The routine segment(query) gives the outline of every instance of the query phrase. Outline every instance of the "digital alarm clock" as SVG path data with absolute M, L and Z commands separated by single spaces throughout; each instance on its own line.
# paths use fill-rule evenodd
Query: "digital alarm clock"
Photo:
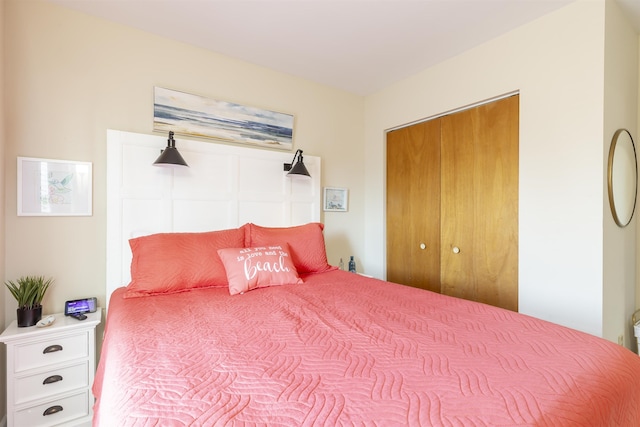
M 97 299 L 94 297 L 88 298 L 66 301 L 65 304 L 65 310 L 64 314 L 67 316 L 78 315 L 86 313 L 92 313 L 96 311 L 97 307 Z

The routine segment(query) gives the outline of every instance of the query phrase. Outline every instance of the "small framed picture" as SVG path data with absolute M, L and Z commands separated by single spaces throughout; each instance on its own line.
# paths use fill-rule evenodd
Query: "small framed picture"
M 21 157 L 17 157 L 17 216 L 92 216 L 92 163 L 61 160 Z
M 345 212 L 348 210 L 348 189 L 344 188 L 328 187 L 324 187 L 324 211 L 328 211 Z

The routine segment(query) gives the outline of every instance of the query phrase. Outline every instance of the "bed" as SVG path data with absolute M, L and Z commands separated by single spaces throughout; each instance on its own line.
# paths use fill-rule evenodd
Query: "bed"
M 94 426 L 396 426 L 640 426 L 640 357 L 623 347 L 591 335 L 503 309 L 349 273 L 329 265 L 325 254 L 322 223 L 310 223 L 294 227 L 263 227 L 251 224 L 228 230 L 193 233 L 160 233 L 131 239 L 131 282 L 112 293 L 106 318 L 105 335 L 94 387 Z

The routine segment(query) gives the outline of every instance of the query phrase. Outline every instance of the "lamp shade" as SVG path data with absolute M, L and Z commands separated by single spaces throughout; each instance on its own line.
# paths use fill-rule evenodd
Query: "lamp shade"
M 183 166 L 189 166 L 186 162 L 175 147 L 166 147 L 159 156 L 154 163 L 154 165 L 159 166 L 174 166 L 178 165 Z
M 294 156 L 293 160 L 291 164 L 285 164 L 285 170 L 288 171 L 287 176 L 292 177 L 299 177 L 306 178 L 306 177 L 310 178 L 311 177 L 303 161 L 302 150 L 297 150 Z M 297 157 L 297 162 L 295 161 Z
M 167 167 L 180 166 L 184 166 L 188 167 L 188 165 L 184 159 L 180 154 L 175 146 L 175 141 L 173 137 L 174 133 L 173 131 L 169 131 L 169 138 L 167 143 L 167 147 L 162 151 L 160 155 L 153 164 L 156 166 L 163 166 Z
M 289 175 L 300 175 L 310 177 L 310 174 L 302 161 L 298 161 L 291 169 L 288 174 Z

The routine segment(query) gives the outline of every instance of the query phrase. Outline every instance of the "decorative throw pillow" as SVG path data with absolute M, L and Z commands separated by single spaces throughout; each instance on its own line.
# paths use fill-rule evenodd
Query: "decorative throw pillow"
M 217 253 L 218 249 L 229 248 L 244 247 L 245 233 L 244 226 L 236 229 L 197 233 L 162 233 L 130 239 L 129 243 L 132 251 L 131 280 L 124 295 L 125 298 L 181 292 L 196 288 L 217 287 L 223 287 L 228 285 L 225 269 Z
M 247 238 L 245 246 L 251 247 L 278 244 L 288 244 L 291 251 L 291 257 L 298 273 L 314 273 L 323 272 L 332 269 L 327 260 L 325 244 L 323 233 L 324 224 L 320 223 L 309 223 L 304 225 L 281 228 L 276 228 L 264 227 L 249 223 L 245 225 L 247 228 Z
M 299 284 L 304 283 L 299 277 L 291 258 L 289 247 L 285 244 L 279 245 L 269 245 L 261 247 L 222 249 L 217 251 L 224 265 L 231 295 L 242 293 L 250 290 L 269 286 L 291 284 Z

